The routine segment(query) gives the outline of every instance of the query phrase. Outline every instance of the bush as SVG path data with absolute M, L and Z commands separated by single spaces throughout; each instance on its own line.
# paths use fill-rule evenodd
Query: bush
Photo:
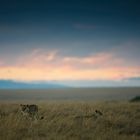
M 138 96 L 134 97 L 134 98 L 129 101 L 131 102 L 140 102 L 140 96 Z

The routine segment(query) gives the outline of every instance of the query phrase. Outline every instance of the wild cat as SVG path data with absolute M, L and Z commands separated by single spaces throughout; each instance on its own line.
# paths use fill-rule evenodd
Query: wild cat
M 96 115 L 100 116 L 104 115 L 103 114 L 101 111 L 97 110 L 95 110 Z
M 30 105 L 27 104 L 27 105 L 20 104 L 21 112 L 23 115 L 24 116 L 28 117 L 28 116 L 34 120 L 43 119 L 43 117 L 39 118 L 38 111 L 38 106 L 34 104 Z
M 79 119 L 88 118 L 92 118 L 92 117 L 96 119 L 97 118 L 103 116 L 103 113 L 99 110 L 94 110 L 96 111 L 92 114 L 86 115 L 77 116 L 74 118 Z

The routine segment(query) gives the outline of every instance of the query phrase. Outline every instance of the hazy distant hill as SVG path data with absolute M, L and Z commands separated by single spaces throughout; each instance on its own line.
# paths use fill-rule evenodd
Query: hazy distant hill
M 0 89 L 39 89 L 54 88 L 65 87 L 65 86 L 58 84 L 51 83 L 45 82 L 31 83 L 18 82 L 10 80 L 0 80 Z

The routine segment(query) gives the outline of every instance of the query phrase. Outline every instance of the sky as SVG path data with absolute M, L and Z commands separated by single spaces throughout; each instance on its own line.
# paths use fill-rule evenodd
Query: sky
M 0 80 L 9 80 L 29 82 L 42 81 L 55 81 L 67 84 L 68 85 L 82 86 L 87 85 L 91 86 L 95 84 L 104 86 L 106 84 L 111 85 L 112 82 L 118 85 L 140 86 L 140 15 L 140 4 L 139 0 L 63 0 L 0 0 Z

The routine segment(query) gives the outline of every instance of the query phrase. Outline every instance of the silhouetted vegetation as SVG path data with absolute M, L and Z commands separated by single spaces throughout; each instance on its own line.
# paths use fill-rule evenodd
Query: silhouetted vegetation
M 138 96 L 134 97 L 134 98 L 129 101 L 131 102 L 140 102 L 140 96 Z

